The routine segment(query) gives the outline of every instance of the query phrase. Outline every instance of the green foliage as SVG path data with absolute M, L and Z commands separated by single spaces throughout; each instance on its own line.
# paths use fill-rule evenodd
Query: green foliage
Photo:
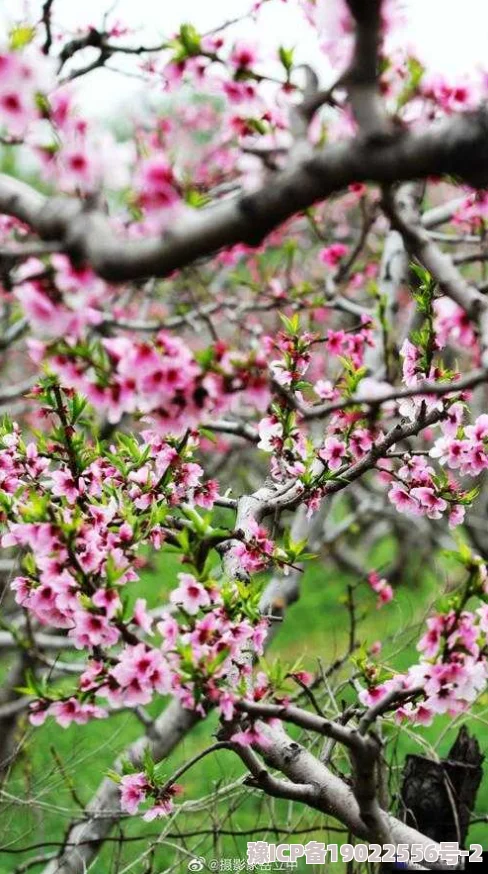
M 285 48 L 284 46 L 280 46 L 278 52 L 280 61 L 285 70 L 288 78 L 293 68 L 294 62 L 294 48 Z
M 397 103 L 397 110 L 402 108 L 413 98 L 417 95 L 423 78 L 425 73 L 425 68 L 416 57 L 410 56 L 407 60 L 406 64 L 407 70 L 407 75 L 405 84 L 399 96 Z
M 20 51 L 25 48 L 25 46 L 32 42 L 36 34 L 36 29 L 33 27 L 26 24 L 19 24 L 11 29 L 9 33 L 9 48 L 13 51 Z
M 185 23 L 181 25 L 177 38 L 173 41 L 172 45 L 174 49 L 174 62 L 180 62 L 192 57 L 198 56 L 201 52 L 201 37 L 193 25 L 189 23 Z

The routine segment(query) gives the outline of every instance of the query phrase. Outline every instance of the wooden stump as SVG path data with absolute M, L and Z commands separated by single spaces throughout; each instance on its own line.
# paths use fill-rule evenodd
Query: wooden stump
M 463 848 L 469 828 L 470 817 L 475 805 L 477 792 L 483 775 L 482 768 L 484 757 L 481 753 L 477 739 L 463 726 L 460 730 L 446 758 L 438 762 L 419 755 L 408 755 L 404 769 L 400 798 L 402 807 L 403 820 L 437 842 L 444 841 L 456 841 Z

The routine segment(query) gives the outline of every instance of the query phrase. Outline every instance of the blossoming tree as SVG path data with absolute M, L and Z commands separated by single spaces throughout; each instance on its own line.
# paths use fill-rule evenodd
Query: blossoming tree
M 31 727 L 52 720 L 68 732 L 128 710 L 140 724 L 141 735 L 116 762 L 65 834 L 43 870 L 69 874 L 87 871 L 115 826 L 130 817 L 170 820 L 187 801 L 186 773 L 223 749 L 240 761 L 251 790 L 320 812 L 324 821 L 365 842 L 437 849 L 430 836 L 398 810 L 382 784 L 390 729 L 402 725 L 411 737 L 446 714 L 462 718 L 486 689 L 488 674 L 488 587 L 484 473 L 488 466 L 488 415 L 483 412 L 488 374 L 487 244 L 488 118 L 482 102 L 485 74 L 460 82 L 433 76 L 401 42 L 401 15 L 394 0 L 295 0 L 333 72 L 326 84 L 285 45 L 271 51 L 241 38 L 236 20 L 204 35 L 188 23 L 158 44 L 145 45 L 109 11 L 102 25 L 66 35 L 57 22 L 56 0 L 31 1 L 26 20 L 14 23 L 0 54 L 0 130 L 4 171 L 0 176 L 1 353 L 3 426 L 0 449 L 1 521 L 5 587 L 1 650 L 14 655 L 0 706 L 2 769 L 8 776 L 20 751 L 19 726 L 26 713 Z M 320 668 L 262 660 L 298 594 L 305 564 L 345 569 L 354 581 L 345 592 L 345 655 Z M 376 610 L 393 600 L 412 551 L 432 565 L 443 549 L 455 556 L 446 585 L 438 578 L 434 601 L 415 629 L 416 654 L 401 669 L 381 660 L 381 629 L 370 640 L 357 632 L 359 590 Z M 143 78 L 155 101 L 119 139 L 77 108 L 77 85 L 82 78 L 122 57 Z M 178 558 L 177 580 L 166 600 L 141 595 L 141 573 L 155 554 L 163 577 L 169 555 Z M 213 712 L 206 745 L 171 773 L 164 759 Z M 343 711 L 331 705 L 331 683 L 348 690 Z M 260 0 L 248 14 L 258 25 L 263 5 L 279 0 Z M 388 557 L 375 560 L 375 547 L 388 542 Z M 326 739 L 321 755 L 314 745 L 317 735 Z

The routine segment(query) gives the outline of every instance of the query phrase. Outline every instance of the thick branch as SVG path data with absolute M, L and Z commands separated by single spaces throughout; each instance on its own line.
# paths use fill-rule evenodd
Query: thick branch
M 397 207 L 395 197 L 389 192 L 384 199 L 385 209 L 394 227 L 399 231 L 403 238 L 407 249 L 431 274 L 438 283 L 441 290 L 464 310 L 470 318 L 476 320 L 487 307 L 487 302 L 484 296 L 474 286 L 469 284 L 456 267 L 449 255 L 443 252 L 422 227 L 419 222 L 416 215 L 409 211 L 406 204 L 401 212 Z
M 393 133 L 393 126 L 385 111 L 378 83 L 379 53 L 381 44 L 382 28 L 381 9 L 383 0 L 346 0 L 349 10 L 355 21 L 355 43 L 352 61 L 344 80 L 348 90 L 352 110 L 358 125 L 365 137 L 374 137 L 377 142 Z
M 281 727 L 273 728 L 266 726 L 265 730 L 269 746 L 261 751 L 267 764 L 283 773 L 288 779 L 301 785 L 309 784 L 314 790 L 313 801 L 309 805 L 335 818 L 346 826 L 358 838 L 373 842 L 375 838 L 374 826 L 364 821 L 355 795 L 345 782 L 334 774 L 321 762 L 303 747 L 291 739 Z M 419 832 L 400 822 L 394 817 L 382 812 L 385 823 L 393 843 L 420 844 L 424 847 L 437 845 Z
M 488 153 L 486 149 L 488 114 L 485 109 L 433 123 L 420 131 L 410 131 L 371 147 L 362 137 L 331 145 L 282 172 L 256 192 L 224 201 L 193 213 L 175 224 L 174 229 L 162 239 L 124 240 L 112 229 L 109 218 L 102 212 L 89 209 L 79 200 L 63 197 L 46 198 L 31 187 L 6 175 L 0 175 L 0 212 L 17 218 L 26 223 L 44 239 L 57 242 L 60 249 L 80 261 L 87 261 L 100 276 L 114 282 L 138 279 L 152 275 L 164 276 L 201 258 L 238 243 L 257 245 L 275 228 L 294 215 L 354 182 L 369 181 L 385 184 L 432 176 L 454 175 L 473 185 L 482 187 L 488 180 Z

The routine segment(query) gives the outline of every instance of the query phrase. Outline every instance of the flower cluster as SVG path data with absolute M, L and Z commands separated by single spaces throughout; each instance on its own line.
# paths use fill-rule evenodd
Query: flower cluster
M 16 271 L 16 282 L 15 295 L 29 324 L 36 335 L 45 338 L 71 337 L 73 344 L 82 338 L 89 327 L 100 324 L 103 317 L 99 307 L 101 299 L 108 303 L 113 297 L 114 292 L 86 266 L 76 268 L 65 255 L 52 255 L 50 260 L 52 271 L 46 270 L 44 263 L 36 258 L 28 258 Z
M 242 354 L 228 349 L 224 343 L 218 343 L 201 353 L 194 353 L 183 340 L 161 330 L 151 342 L 123 336 L 85 344 L 77 343 L 73 340 L 59 340 L 47 346 L 38 342 L 30 345 L 37 362 L 47 355 L 50 368 L 64 384 L 85 395 L 97 410 L 105 414 L 110 423 L 117 423 L 124 414 L 148 415 L 152 424 L 162 433 L 180 434 L 186 430 L 200 424 L 212 413 L 217 414 L 230 408 L 236 395 L 242 393 L 258 406 L 265 406 L 269 398 L 263 358 L 254 353 Z
M 328 352 L 333 356 L 341 357 L 350 359 L 356 368 L 360 368 L 363 365 L 365 349 L 369 346 L 374 346 L 371 318 L 363 314 L 361 317 L 361 328 L 357 331 L 333 330 L 329 328 L 326 338 L 326 347 Z
M 168 786 L 161 786 L 151 780 L 145 772 L 134 772 L 136 773 L 125 774 L 116 780 L 120 785 L 120 804 L 123 811 L 132 815 L 136 814 L 139 808 L 147 799 L 148 795 L 152 796 L 154 803 L 143 815 L 143 820 L 149 822 L 157 818 L 170 815 L 173 811 L 173 798 L 181 793 L 184 789 L 178 784 L 172 784 Z
M 465 510 L 463 505 L 471 499 L 469 495 L 460 489 L 455 483 L 437 475 L 424 456 L 416 456 L 412 457 L 407 454 L 402 465 L 395 474 L 387 496 L 399 512 L 420 516 L 426 516 L 431 519 L 440 519 L 444 513 L 448 512 L 449 525 L 453 527 L 459 525 L 463 521 Z
M 195 511 L 195 506 L 211 507 L 218 490 L 215 481 L 202 481 L 202 468 L 191 459 L 197 440 L 189 433 L 182 441 L 166 441 L 153 431 L 143 431 L 140 439 L 122 435 L 118 444 L 101 454 L 80 435 L 73 423 L 83 417 L 84 401 L 49 382 L 40 392 L 47 414 L 61 423 L 45 437 L 25 445 L 18 426 L 6 427 L 0 450 L 0 478 L 2 489 L 3 547 L 23 549 L 23 573 L 11 582 L 16 600 L 39 624 L 64 629 L 76 648 L 89 650 L 95 658 L 80 678 L 78 693 L 61 698 L 41 694 L 31 711 L 37 725 L 50 713 L 64 726 L 106 714 L 95 702 L 95 695 L 105 697 L 113 708 L 148 703 L 155 692 L 162 694 L 175 693 L 186 706 L 202 710 L 202 684 L 215 701 L 232 661 L 248 639 L 258 653 L 261 649 L 267 623 L 248 605 L 241 610 L 235 590 L 218 589 L 213 581 L 202 582 L 192 574 L 180 573 L 178 586 L 169 599 L 183 617 L 180 622 L 166 613 L 154 629 L 154 620 L 143 597 L 132 604 L 126 593 L 127 584 L 138 581 L 139 549 L 146 543 L 159 548 L 176 524 L 167 517 L 172 507 L 178 508 L 190 539 L 194 525 L 198 552 L 207 533 L 215 538 L 215 533 Z M 147 643 L 157 632 L 162 636 L 160 646 Z M 260 538 L 259 549 L 266 554 L 268 544 Z M 230 705 L 224 694 L 226 713 Z
M 462 421 L 464 409 L 460 403 L 453 406 L 453 417 L 447 426 L 443 427 L 444 434 L 435 443 L 430 452 L 431 457 L 439 459 L 440 463 L 467 476 L 475 477 L 488 467 L 488 415 L 484 414 L 480 415 L 472 425 L 463 426 Z
M 427 619 L 427 627 L 417 646 L 421 656 L 419 663 L 411 666 L 405 674 L 397 674 L 377 684 L 372 684 L 359 695 L 361 702 L 368 706 L 379 703 L 388 695 L 397 692 L 401 701 L 396 707 L 396 718 L 419 724 L 429 725 L 437 714 L 448 714 L 453 717 L 465 711 L 486 687 L 488 680 L 488 609 L 487 598 L 488 592 L 486 567 L 479 559 L 470 565 L 470 574 L 462 595 L 455 598 L 452 604 L 446 611 L 435 614 Z M 482 601 L 482 605 L 472 610 L 467 609 L 467 602 L 474 598 Z
M 292 476 L 301 476 L 306 470 L 310 454 L 309 448 L 302 430 L 297 426 L 295 414 L 284 406 L 275 403 L 272 414 L 260 420 L 258 427 L 259 441 L 257 447 L 272 454 L 271 463 L 271 471 L 273 478 L 279 481 Z
M 285 388 L 291 390 L 299 389 L 302 381 L 310 363 L 312 344 L 317 340 L 317 336 L 308 332 L 300 332 L 298 318 L 291 319 L 281 316 L 287 330 L 278 332 L 274 337 L 267 336 L 262 338 L 264 351 L 269 355 L 279 353 L 279 357 L 272 360 L 269 365 L 272 376 L 276 383 Z
M 86 615 L 96 619 L 95 627 L 90 620 L 80 627 L 78 616 L 74 617 L 77 640 L 83 635 L 84 647 L 102 656 L 91 661 L 80 678 L 78 690 L 66 700 L 50 700 L 48 694 L 33 704 L 31 719 L 39 725 L 48 715 L 53 715 L 64 728 L 73 721 L 79 722 L 106 715 L 106 710 L 99 707 L 96 701 L 99 697 L 105 698 L 111 708 L 130 707 L 149 704 L 155 694 L 164 695 L 172 694 L 179 699 L 184 707 L 204 715 L 207 701 L 215 704 L 225 719 L 231 719 L 239 688 L 229 685 L 229 677 L 245 646 L 249 646 L 257 655 L 261 654 L 267 629 L 267 620 L 258 618 L 257 612 L 248 617 L 240 605 L 237 590 L 231 586 L 218 589 L 213 581 L 201 582 L 192 574 L 180 573 L 178 588 L 171 593 L 170 599 L 177 612 L 164 612 L 152 631 L 153 621 L 139 598 L 139 621 L 131 623 L 134 629 L 151 637 L 151 643 L 140 640 L 138 635 L 124 633 L 128 623 L 116 629 L 116 640 L 107 637 L 107 631 L 115 627 L 117 621 L 112 602 L 98 613 Z M 129 641 L 116 651 L 111 649 L 109 659 L 105 654 L 106 648 L 114 645 L 120 639 Z M 247 669 L 243 667 L 240 675 L 242 681 Z
M 275 544 L 269 539 L 268 532 L 265 527 L 260 525 L 254 520 L 250 520 L 248 534 L 245 541 L 238 543 L 232 547 L 232 553 L 234 557 L 238 559 L 244 571 L 251 573 L 255 573 L 266 568 L 269 565 L 271 557 L 275 554 Z
M 42 108 L 41 95 L 51 89 L 53 85 L 53 71 L 50 61 L 43 56 L 40 51 L 32 48 L 28 51 L 20 52 L 12 51 L 0 53 L 0 129 L 5 132 L 11 137 L 16 138 L 25 134 L 30 124 L 42 117 Z
M 368 582 L 372 589 L 378 596 L 376 608 L 378 609 L 390 602 L 393 598 L 393 589 L 386 579 L 380 577 L 378 573 L 373 571 L 368 574 Z

